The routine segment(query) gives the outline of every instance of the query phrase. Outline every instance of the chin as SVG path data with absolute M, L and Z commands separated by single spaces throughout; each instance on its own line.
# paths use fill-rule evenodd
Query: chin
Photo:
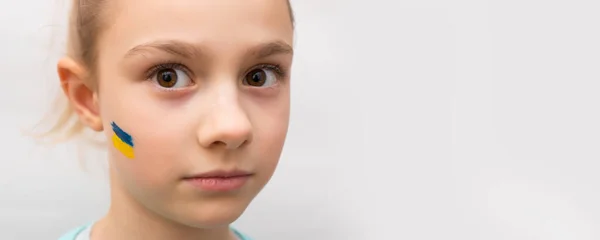
M 243 213 L 249 205 L 249 201 L 241 202 L 239 198 L 238 201 L 229 201 L 221 199 L 210 201 L 204 201 L 188 205 L 188 206 L 177 210 L 181 214 L 177 217 L 182 224 L 196 228 L 213 228 L 226 227 L 238 219 Z

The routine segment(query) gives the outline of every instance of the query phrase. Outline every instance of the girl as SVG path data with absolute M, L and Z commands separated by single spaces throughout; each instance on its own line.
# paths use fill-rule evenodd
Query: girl
M 62 89 L 69 103 L 61 121 L 53 130 L 76 134 L 85 128 L 104 133 L 108 141 L 111 204 L 105 216 L 92 224 L 79 227 L 63 236 L 62 240 L 164 240 L 168 239 L 187 240 L 208 239 L 212 240 L 249 239 L 246 235 L 230 227 L 270 179 L 277 165 L 287 132 L 290 107 L 290 73 L 293 55 L 293 18 L 289 2 L 280 0 L 74 0 L 71 15 L 68 54 L 58 62 L 57 69 Z M 76 125 L 66 126 L 69 116 L 76 116 Z

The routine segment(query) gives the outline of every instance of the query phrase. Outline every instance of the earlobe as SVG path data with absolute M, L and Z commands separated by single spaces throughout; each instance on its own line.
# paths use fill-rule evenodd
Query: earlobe
M 103 129 L 102 122 L 99 109 L 97 93 L 88 80 L 88 72 L 85 67 L 71 58 L 66 57 L 58 61 L 57 70 L 63 92 L 68 99 L 71 106 L 81 122 L 95 131 L 102 131 Z

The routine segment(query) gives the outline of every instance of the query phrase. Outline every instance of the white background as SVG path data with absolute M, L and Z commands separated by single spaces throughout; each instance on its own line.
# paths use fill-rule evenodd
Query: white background
M 599 114 L 600 18 L 598 0 L 429 0 L 395 1 L 303 0 L 293 2 L 297 17 L 296 56 L 293 77 L 293 109 L 289 138 L 278 170 L 272 181 L 235 225 L 259 240 L 380 240 L 392 239 L 523 240 L 600 240 Z M 0 142 L 0 240 L 54 239 L 71 228 L 101 217 L 109 204 L 102 152 L 86 151 L 83 168 L 73 145 L 62 145 L 52 148 L 36 146 L 31 138 L 22 136 L 21 130 L 34 124 L 49 107 L 48 101 L 59 91 L 54 71 L 56 58 L 62 54 L 66 0 L 1 0 L 0 17 Z

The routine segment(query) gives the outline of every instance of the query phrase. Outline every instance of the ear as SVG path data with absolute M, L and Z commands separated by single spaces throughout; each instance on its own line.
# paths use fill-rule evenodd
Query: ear
M 58 74 L 63 91 L 69 101 L 70 105 L 78 116 L 81 122 L 95 131 L 102 131 L 103 127 L 98 105 L 98 101 L 97 92 L 92 89 L 85 81 L 88 76 L 88 72 L 81 64 L 69 57 L 66 57 L 58 61 L 57 68 Z

